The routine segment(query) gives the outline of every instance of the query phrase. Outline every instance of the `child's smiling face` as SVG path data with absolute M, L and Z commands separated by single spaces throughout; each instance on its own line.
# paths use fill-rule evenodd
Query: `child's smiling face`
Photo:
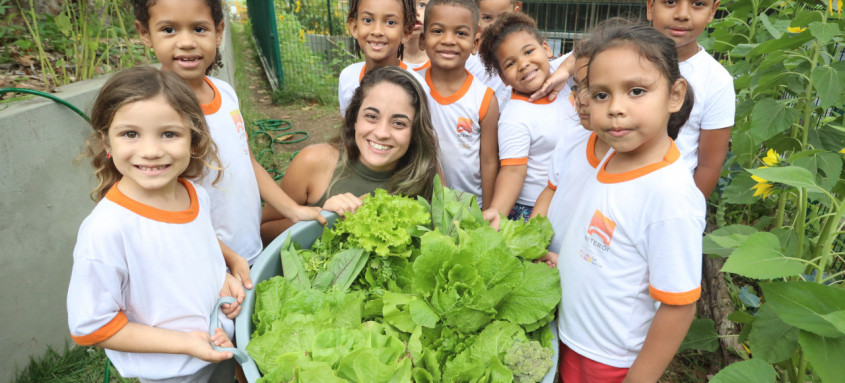
M 551 50 L 546 42 L 541 42 L 531 33 L 527 31 L 516 31 L 507 36 L 496 51 L 495 55 L 500 72 L 500 77 L 505 84 L 511 86 L 515 92 L 525 95 L 530 95 L 540 88 L 550 75 L 550 69 L 548 58 L 551 54 Z
M 158 0 L 149 9 L 150 16 L 148 26 L 136 21 L 135 25 L 145 45 L 153 49 L 156 56 L 162 65 L 161 69 L 175 73 L 192 85 L 202 82 L 208 67 L 214 63 L 217 48 L 222 41 L 224 24 L 215 25 L 209 8 L 203 0 Z
M 403 23 L 403 2 L 396 0 L 362 0 L 359 4 L 356 18 L 348 21 L 348 27 L 352 35 L 357 41 L 363 53 L 368 65 L 376 66 L 399 65 L 398 51 L 400 44 L 406 43 L 410 36 Z
M 462 7 L 446 4 L 441 4 L 430 10 L 431 16 L 423 36 L 421 36 L 423 44 L 432 66 L 442 69 L 463 69 L 471 52 L 476 49 L 478 45 L 471 11 Z

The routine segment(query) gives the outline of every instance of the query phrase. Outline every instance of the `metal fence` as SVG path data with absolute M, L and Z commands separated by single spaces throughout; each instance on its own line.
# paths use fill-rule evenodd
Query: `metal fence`
M 346 16 L 348 12 L 348 0 L 247 0 L 254 35 L 264 67 L 273 86 L 300 97 L 329 102 L 336 96 L 338 74 L 347 64 L 362 60 L 353 54 L 353 43 L 346 26 Z M 610 17 L 619 16 L 645 19 L 645 6 L 643 1 L 628 2 L 624 0 L 581 2 L 560 1 L 527 1 L 523 3 L 523 11 L 537 20 L 539 30 L 543 32 L 556 56 L 571 50 L 575 40 L 582 37 L 597 23 Z
M 571 51 L 576 40 L 584 37 L 595 24 L 612 17 L 623 17 L 635 19 L 645 19 L 646 9 L 644 1 L 632 2 L 616 2 L 596 1 L 586 2 L 556 1 L 528 1 L 523 4 L 522 11 L 537 20 L 538 28 L 545 36 L 555 56 Z

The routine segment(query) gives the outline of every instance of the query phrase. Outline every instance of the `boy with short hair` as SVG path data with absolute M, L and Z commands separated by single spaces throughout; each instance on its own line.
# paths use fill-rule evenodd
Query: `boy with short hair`
M 731 130 L 734 124 L 736 101 L 732 77 L 727 70 L 698 44 L 697 40 L 707 26 L 713 19 L 720 2 L 719 0 L 647 0 L 647 18 L 658 31 L 675 41 L 681 74 L 690 84 L 693 90 L 695 102 L 688 121 L 681 129 L 678 137 L 675 141 L 693 175 L 697 187 L 708 198 L 718 181 L 727 153 Z
M 479 18 L 479 10 L 474 0 L 432 0 L 426 9 L 424 29 L 419 42 L 429 58 L 430 66 L 417 69 L 429 88 L 429 103 L 432 121 L 439 140 L 441 165 L 447 186 L 474 194 L 483 208 L 489 207 L 498 170 L 498 124 L 499 110 L 494 91 L 466 69 L 466 63 L 472 52 L 478 49 L 479 39 L 477 33 Z

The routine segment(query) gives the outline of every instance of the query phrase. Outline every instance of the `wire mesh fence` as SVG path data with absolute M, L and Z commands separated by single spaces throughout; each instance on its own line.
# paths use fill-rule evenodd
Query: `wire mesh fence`
M 272 1 L 248 0 L 249 13 L 262 60 L 270 78 L 280 90 L 279 94 L 283 102 L 287 99 L 310 99 L 325 103 L 337 102 L 337 76 L 344 67 L 362 59 L 354 54 L 354 43 L 347 30 L 346 21 L 349 4 L 348 0 L 276 0 Z M 547 1 L 529 1 L 523 3 L 523 11 L 537 20 L 539 29 L 544 33 L 556 56 L 570 51 L 575 40 L 584 37 L 591 27 L 603 20 L 616 16 L 645 19 L 645 5 L 642 1 L 630 2 L 618 0 L 610 2 L 600 0 L 591 2 Z

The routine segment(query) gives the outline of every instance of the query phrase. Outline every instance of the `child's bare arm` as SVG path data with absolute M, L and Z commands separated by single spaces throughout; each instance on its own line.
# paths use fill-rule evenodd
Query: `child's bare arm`
M 119 351 L 139 353 L 154 353 L 187 354 L 209 362 L 218 362 L 232 358 L 232 352 L 215 351 L 209 342 L 212 340 L 208 333 L 203 331 L 191 332 L 183 332 L 165 329 L 129 322 L 115 334 L 103 341 L 95 344 L 96 346 Z M 232 343 L 230 342 L 222 341 L 216 331 L 214 340 L 222 345 Z
M 522 189 L 527 173 L 527 165 L 510 165 L 501 167 L 496 179 L 495 192 L 489 208 L 484 211 L 484 217 L 489 220 L 494 215 L 502 214 L 508 215 L 513 206 L 516 202 Z
M 295 223 L 302 220 L 316 220 L 322 224 L 326 224 L 327 220 L 320 214 L 320 208 L 300 205 L 284 192 L 265 169 L 255 160 L 254 156 L 250 152 L 250 156 L 257 181 L 261 198 L 283 215 Z
M 652 383 L 658 381 L 675 354 L 686 335 L 695 315 L 695 303 L 677 306 L 675 305 L 661 304 L 653 319 L 642 348 L 623 382 L 627 383 L 648 382 Z
M 499 114 L 498 103 L 494 94 L 484 118 L 480 121 L 481 133 L 480 158 L 482 190 L 482 209 L 486 209 L 490 206 L 495 190 L 495 184 L 499 169 L 498 140 L 498 122 Z
M 707 200 L 718 182 L 727 153 L 731 134 L 731 127 L 726 128 L 700 131 L 697 167 L 693 176 L 696 185 L 703 194 Z
M 529 100 L 533 102 L 548 95 L 550 100 L 554 100 L 557 96 L 564 88 L 568 80 L 575 72 L 575 54 L 570 54 L 560 65 L 556 71 L 543 83 L 542 87 L 532 94 Z
M 218 239 L 219 244 L 221 248 L 226 265 L 229 269 L 232 276 L 241 282 L 246 289 L 251 289 L 253 285 L 249 275 L 250 270 L 249 265 L 246 259 L 227 246 L 222 240 Z
M 547 216 L 550 203 L 554 195 L 555 191 L 548 185 L 540 194 L 535 202 L 530 218 L 533 218 L 540 215 Z

